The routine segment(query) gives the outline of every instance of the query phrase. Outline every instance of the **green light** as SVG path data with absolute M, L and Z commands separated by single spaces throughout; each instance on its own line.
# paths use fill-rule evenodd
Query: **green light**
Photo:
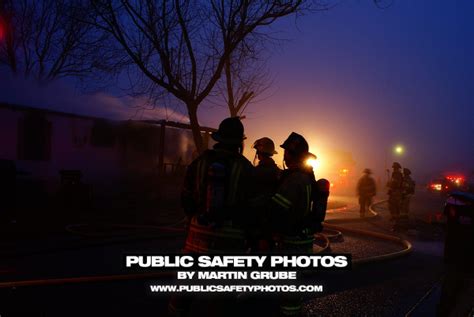
M 403 147 L 399 145 L 400 146 L 396 146 L 394 149 L 394 151 L 395 153 L 401 155 L 399 154 L 403 154 L 404 150 L 404 148 Z

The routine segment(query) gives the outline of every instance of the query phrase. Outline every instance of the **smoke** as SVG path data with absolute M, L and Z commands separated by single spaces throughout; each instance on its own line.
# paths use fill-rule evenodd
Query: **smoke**
M 156 107 L 152 106 L 147 98 L 126 96 L 118 97 L 104 92 L 100 92 L 85 94 L 69 85 L 65 82 L 55 82 L 45 85 L 39 84 L 31 80 L 2 74 L 0 78 L 0 102 L 10 103 L 22 106 L 28 106 L 82 115 L 92 116 L 115 120 L 125 120 L 129 119 L 140 120 L 167 120 L 188 123 L 189 119 L 180 112 L 163 107 Z

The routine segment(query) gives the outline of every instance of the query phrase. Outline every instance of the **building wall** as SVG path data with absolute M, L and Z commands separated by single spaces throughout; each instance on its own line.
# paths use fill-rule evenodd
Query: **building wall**
M 59 170 L 81 170 L 83 175 L 83 181 L 94 186 L 96 190 L 108 190 L 112 188 L 118 189 L 121 184 L 129 180 L 141 180 L 145 178 L 158 177 L 158 155 L 161 129 L 159 125 L 130 121 L 126 122 L 108 121 L 93 118 L 54 113 L 46 111 L 25 110 L 20 108 L 0 107 L 0 159 L 14 160 L 18 169 L 28 176 L 21 176 L 42 181 L 49 192 L 55 192 L 59 187 L 60 179 Z M 48 159 L 42 160 L 23 159 L 19 146 L 24 138 L 22 134 L 25 117 L 31 112 L 43 115 L 50 124 L 50 154 Z M 195 151 L 191 131 L 182 129 L 166 127 L 165 140 L 164 162 L 170 164 L 189 164 Z M 114 142 L 109 142 L 112 134 Z
M 109 179 L 111 183 L 120 176 L 120 163 L 117 148 L 117 142 L 114 146 L 108 147 L 100 147 L 91 144 L 91 133 L 95 120 L 70 117 L 63 117 L 56 115 L 48 115 L 47 117 L 52 123 L 51 159 L 46 177 L 59 180 L 58 170 L 81 170 L 83 174 L 83 181 L 87 183 L 103 184 L 107 184 Z

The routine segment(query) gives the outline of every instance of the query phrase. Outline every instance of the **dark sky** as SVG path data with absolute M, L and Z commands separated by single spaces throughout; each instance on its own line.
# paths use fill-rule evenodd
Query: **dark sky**
M 405 154 L 395 159 L 413 170 L 415 176 L 440 171 L 474 171 L 474 43 L 474 1 L 407 1 L 397 1 L 388 9 L 380 10 L 369 1 L 346 1 L 330 11 L 307 15 L 297 21 L 288 20 L 278 26 L 285 30 L 284 37 L 293 39 L 272 57 L 271 68 L 276 74 L 278 88 L 272 97 L 251 109 L 247 123 L 251 137 L 263 133 L 264 127 L 280 143 L 292 129 L 309 137 L 314 152 L 321 155 L 321 169 L 330 156 L 331 149 L 350 151 L 361 169 L 365 166 L 375 167 L 377 172 L 382 173 L 385 155 L 390 160 L 394 159 L 392 148 L 397 144 L 405 145 Z
M 386 156 L 388 163 L 395 159 L 403 165 L 411 168 L 415 177 L 424 181 L 428 174 L 445 171 L 469 172 L 474 170 L 474 60 L 474 0 L 395 0 L 392 6 L 383 10 L 378 8 L 369 0 L 345 0 L 330 11 L 311 13 L 297 19 L 289 18 L 272 28 L 281 37 L 290 40 L 275 48 L 268 65 L 275 79 L 269 97 L 251 107 L 244 122 L 247 129 L 248 140 L 246 155 L 250 158 L 254 156 L 249 147 L 257 137 L 268 136 L 280 145 L 292 130 L 307 136 L 312 151 L 320 158 L 320 177 L 330 167 L 334 151 L 349 151 L 357 164 L 357 174 L 365 167 L 372 167 L 380 176 Z M 40 94 L 38 89 L 27 91 L 23 84 L 10 83 L 9 92 L 2 96 L 3 100 L 57 108 L 66 111 L 113 116 L 128 116 L 134 112 L 123 108 L 134 101 L 102 93 L 93 97 L 74 97 L 70 104 L 66 100 L 79 91 L 65 87 L 69 83 L 56 83 L 61 89 L 53 88 Z M 227 114 L 223 112 L 211 113 L 207 107 L 200 112 L 202 124 L 214 126 Z M 391 150 L 398 143 L 405 147 L 405 154 L 395 158 Z M 95 101 L 105 107 L 91 106 Z M 170 118 L 178 120 L 183 117 L 176 115 Z M 0 78 L 5 88 L 5 78 Z M 64 92 L 59 98 L 57 91 Z M 281 155 L 276 160 L 281 163 Z

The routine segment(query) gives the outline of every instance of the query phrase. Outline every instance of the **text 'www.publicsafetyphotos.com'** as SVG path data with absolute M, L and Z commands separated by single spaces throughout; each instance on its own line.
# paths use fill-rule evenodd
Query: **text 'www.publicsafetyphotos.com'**
M 323 285 L 150 285 L 151 292 L 156 293 L 179 293 L 183 292 L 204 293 L 229 293 L 236 292 L 271 293 L 288 292 L 292 293 L 313 292 L 323 292 Z

